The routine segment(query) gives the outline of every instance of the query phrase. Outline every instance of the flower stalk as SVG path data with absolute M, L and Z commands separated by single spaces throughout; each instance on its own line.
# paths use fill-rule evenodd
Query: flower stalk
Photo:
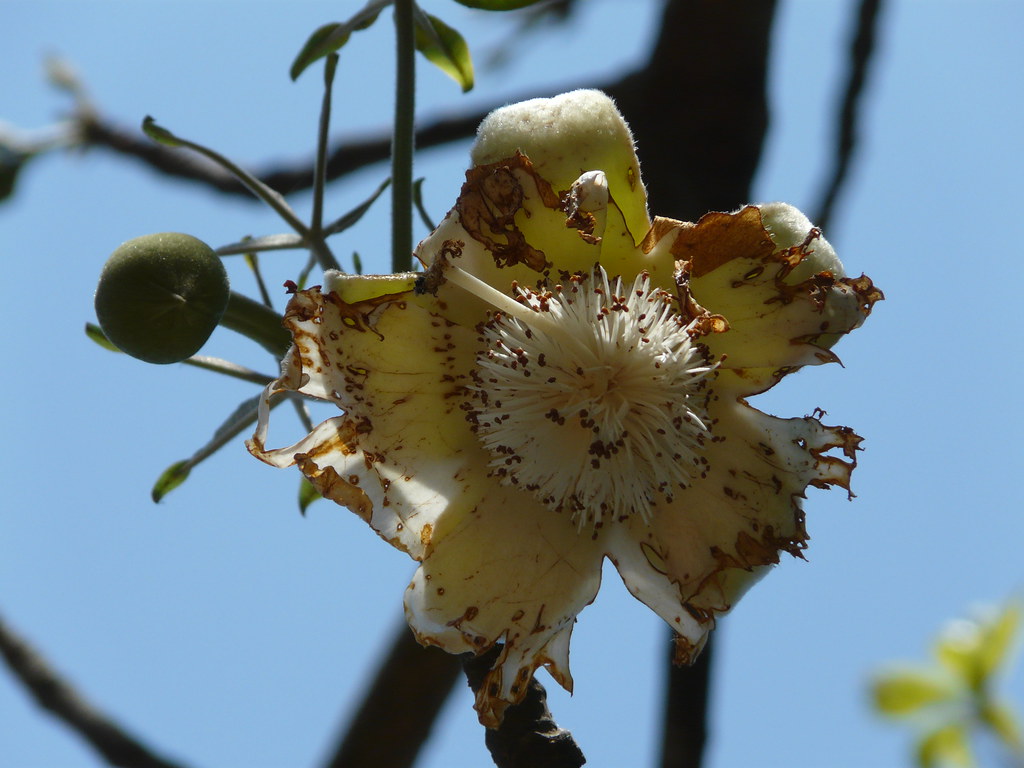
M 281 325 L 281 316 L 274 310 L 242 294 L 232 291 L 224 314 L 220 320 L 220 325 L 237 332 L 255 341 L 276 357 L 281 357 L 286 353 L 290 343 L 290 335 Z

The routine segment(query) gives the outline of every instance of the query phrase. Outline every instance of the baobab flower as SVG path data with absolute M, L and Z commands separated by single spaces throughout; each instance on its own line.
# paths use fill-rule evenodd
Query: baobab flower
M 494 727 L 541 664 L 570 691 L 569 640 L 577 615 L 598 594 L 603 558 L 611 559 L 632 594 L 656 611 L 675 630 L 677 662 L 692 662 L 716 622 L 784 551 L 798 556 L 807 540 L 801 503 L 807 487 L 848 486 L 860 439 L 849 428 L 824 426 L 816 417 L 783 419 L 763 414 L 745 401 L 802 366 L 838 360 L 829 349 L 839 337 L 861 324 L 880 295 L 867 278 L 847 278 L 831 246 L 799 211 L 781 202 L 706 215 L 694 224 L 649 215 L 631 133 L 610 99 L 598 91 L 579 91 L 498 109 L 482 123 L 462 193 L 442 224 L 416 248 L 424 272 L 378 276 L 327 273 L 323 285 L 295 294 L 284 319 L 295 340 L 278 380 L 267 388 L 250 451 L 275 467 L 297 466 L 320 493 L 362 516 L 381 537 L 420 563 L 404 598 L 407 619 L 420 642 L 456 653 L 482 653 L 500 642 L 502 650 L 476 698 L 481 722 Z M 338 405 L 340 412 L 293 446 L 266 449 L 270 395 L 291 390 Z

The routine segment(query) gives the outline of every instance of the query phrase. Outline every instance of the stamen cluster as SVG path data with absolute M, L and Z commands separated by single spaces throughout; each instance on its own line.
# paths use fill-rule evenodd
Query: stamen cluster
M 685 488 L 700 471 L 700 448 L 708 434 L 704 392 L 710 370 L 703 347 L 692 340 L 693 325 L 680 317 L 675 296 L 652 286 L 646 271 L 637 276 L 631 288 L 625 291 L 620 277 L 612 281 L 598 264 L 592 274 L 576 274 L 553 287 L 513 287 L 519 311 L 496 311 L 481 328 L 484 350 L 477 357 L 472 417 L 480 440 L 492 454 L 491 471 L 506 483 L 524 487 L 554 511 L 570 511 L 581 527 L 588 522 L 599 528 L 606 517 L 621 518 L 638 513 L 646 519 L 655 503 L 671 501 L 677 489 Z

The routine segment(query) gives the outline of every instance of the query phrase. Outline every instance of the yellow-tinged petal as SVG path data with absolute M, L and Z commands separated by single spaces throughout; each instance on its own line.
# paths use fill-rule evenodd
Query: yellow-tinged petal
M 577 90 L 554 97 L 529 100 L 495 110 L 482 122 L 471 155 L 474 166 L 483 166 L 500 161 L 519 152 L 530 157 L 537 171 L 558 191 L 566 191 L 580 175 L 589 171 L 603 171 L 607 176 L 610 196 L 621 216 L 609 223 L 608 237 L 615 240 L 629 233 L 631 246 L 639 242 L 650 227 L 645 189 L 640 178 L 640 169 L 631 132 L 614 103 L 606 94 L 596 90 Z
M 1022 730 L 1020 720 L 1013 706 L 1008 702 L 996 700 L 991 700 L 983 703 L 979 711 L 979 717 L 997 736 L 1008 748 L 1019 752 L 1024 749 L 1024 734 Z
M 635 517 L 622 521 L 627 530 L 616 535 L 611 555 L 630 591 L 662 616 L 687 642 L 679 644 L 679 661 L 689 661 L 703 645 L 704 634 L 714 625 L 714 615 L 728 611 L 749 587 L 767 571 L 764 567 L 778 562 L 781 550 L 800 557 L 807 538 L 800 501 L 807 487 L 848 486 L 860 438 L 846 428 L 826 427 L 812 417 L 785 420 L 772 417 L 732 399 L 714 401 L 708 406 L 712 435 L 699 460 L 700 479 L 677 493 L 673 501 L 657 508 L 647 525 Z M 826 454 L 839 448 L 843 457 Z
M 572 683 L 568 663 L 568 639 L 577 614 L 594 599 L 599 587 L 603 550 L 589 535 L 581 536 L 567 514 L 557 515 L 516 488 L 502 485 L 492 478 L 486 481 L 486 494 L 455 498 L 436 526 L 426 556 L 406 592 L 406 615 L 421 643 L 439 645 L 452 653 L 467 652 L 481 653 L 503 640 L 503 651 L 478 692 L 477 709 L 482 723 L 496 728 L 507 705 L 521 700 L 535 668 L 545 664 L 557 681 L 571 691 Z M 478 478 L 486 477 L 486 467 L 475 467 Z
M 728 322 L 726 331 L 703 339 L 714 356 L 724 356 L 722 367 L 735 373 L 737 394 L 747 395 L 766 390 L 794 368 L 839 360 L 829 349 L 840 336 L 859 326 L 882 295 L 866 277 L 847 278 L 836 272 L 842 268 L 830 245 L 822 241 L 819 231 L 811 227 L 797 243 L 793 226 L 808 220 L 789 206 L 773 203 L 768 210 L 781 242 L 775 242 L 758 207 L 748 206 L 735 213 L 709 213 L 695 224 L 658 220 L 644 245 L 647 250 L 668 248 L 680 264 L 680 288 L 697 304 Z
M 444 318 L 439 299 L 415 294 L 416 274 L 373 277 L 328 274 L 325 292 L 318 287 L 296 293 L 286 310 L 285 321 L 295 340 L 278 379 L 267 388 L 256 433 L 248 448 L 259 458 L 280 467 L 296 463 L 318 491 L 364 517 L 385 539 L 420 559 L 437 517 L 455 497 L 470 493 L 471 485 L 463 470 L 467 455 L 479 450 L 458 405 L 473 359 L 475 333 Z M 336 403 L 346 414 L 329 420 L 298 444 L 270 451 L 266 447 L 270 395 L 289 390 Z
M 1021 618 L 1021 607 L 1019 602 L 1011 601 L 997 613 L 972 619 L 958 619 L 951 622 L 943 629 L 936 643 L 935 652 L 940 663 L 963 678 L 973 690 L 981 690 L 987 685 L 990 677 L 1006 662 L 1014 645 Z
M 1010 601 L 997 615 L 984 622 L 978 660 L 981 676 L 986 679 L 999 669 L 1006 661 L 1016 643 L 1018 633 L 1022 618 L 1022 605 L 1016 601 Z
M 916 760 L 919 768 L 931 768 L 937 765 L 953 765 L 967 768 L 976 765 L 968 736 L 966 723 L 952 722 L 925 734 L 919 740 L 916 750 Z
M 458 201 L 435 231 L 418 245 L 415 255 L 428 267 L 440 259 L 448 261 L 502 292 L 509 292 L 513 282 L 532 287 L 540 281 L 563 281 L 568 273 L 588 272 L 599 262 L 611 276 L 632 275 L 646 269 L 655 285 L 672 288 L 674 268 L 671 253 L 645 254 L 634 246 L 631 238 L 614 229 L 614 222 L 622 218 L 614 200 L 610 198 L 607 174 L 593 170 L 573 179 L 560 194 L 540 175 L 529 158 L 519 154 L 468 170 Z M 455 311 L 463 323 L 478 317 L 487 307 L 468 296 Z

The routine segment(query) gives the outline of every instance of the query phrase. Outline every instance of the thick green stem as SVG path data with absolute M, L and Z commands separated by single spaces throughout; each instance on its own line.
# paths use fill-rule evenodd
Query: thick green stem
M 394 14 L 396 29 L 396 94 L 392 149 L 392 269 L 394 273 L 410 271 L 412 259 L 412 226 L 413 194 L 412 173 L 414 146 L 415 70 L 415 49 L 413 13 L 415 6 L 414 0 L 395 0 Z
M 279 359 L 284 357 L 291 345 L 291 335 L 282 325 L 282 316 L 272 309 L 239 293 L 232 291 L 225 312 L 220 321 L 220 325 L 242 334 L 258 343 Z

